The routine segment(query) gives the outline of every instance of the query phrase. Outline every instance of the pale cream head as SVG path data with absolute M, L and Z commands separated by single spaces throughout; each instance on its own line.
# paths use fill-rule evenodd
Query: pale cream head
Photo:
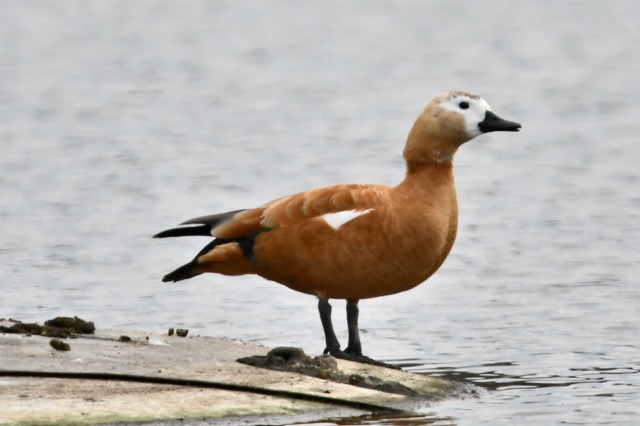
M 470 93 L 462 92 L 450 92 L 444 95 L 441 95 L 442 99 L 436 104 L 444 110 L 456 113 L 462 116 L 464 120 L 464 128 L 470 139 L 483 134 L 478 125 L 485 119 L 486 112 L 492 110 L 487 102 L 479 96 Z
M 486 101 L 479 96 L 468 92 L 453 91 L 438 96 L 429 102 L 418 117 L 409 135 L 404 153 L 410 171 L 419 168 L 428 163 L 451 163 L 454 155 L 460 145 L 486 132 L 499 131 L 516 131 L 520 128 L 519 124 L 501 119 L 494 114 Z

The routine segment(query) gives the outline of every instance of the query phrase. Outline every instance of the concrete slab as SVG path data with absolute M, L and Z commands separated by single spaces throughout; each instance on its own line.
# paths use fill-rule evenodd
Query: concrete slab
M 330 401 L 319 402 L 281 395 L 277 396 L 203 387 L 131 382 L 115 380 L 86 380 L 63 378 L 14 377 L 10 374 L 17 371 L 71 373 L 77 374 L 94 373 L 134 375 L 163 380 L 184 379 L 299 393 L 306 395 L 406 409 L 419 403 L 469 395 L 475 392 L 470 386 L 431 377 L 338 360 L 338 368 L 344 373 L 397 381 L 419 393 L 421 398 L 412 398 L 293 373 L 261 369 L 236 362 L 238 358 L 256 355 L 266 355 L 270 348 L 249 343 L 209 337 L 181 337 L 120 330 L 100 330 L 94 335 L 63 340 L 70 345 L 70 351 L 59 351 L 49 345 L 50 337 L 19 334 L 0 334 L 0 424 L 89 424 L 181 419 L 228 419 L 232 416 L 260 416 L 260 423 L 269 423 L 267 416 L 312 419 L 326 417 L 326 410 L 331 410 L 331 416 L 357 414 L 363 410 Z M 132 341 L 124 342 L 117 340 L 123 335 L 129 336 Z

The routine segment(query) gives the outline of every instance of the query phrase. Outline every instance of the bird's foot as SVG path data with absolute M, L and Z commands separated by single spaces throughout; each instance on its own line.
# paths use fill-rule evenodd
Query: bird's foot
M 377 361 L 369 357 L 362 355 L 362 353 L 352 353 L 347 350 L 343 351 L 339 349 L 335 349 L 331 350 L 327 348 L 324 352 L 325 354 L 329 354 L 338 359 L 340 359 L 381 367 L 399 370 L 401 370 L 401 368 L 397 366 L 379 361 Z

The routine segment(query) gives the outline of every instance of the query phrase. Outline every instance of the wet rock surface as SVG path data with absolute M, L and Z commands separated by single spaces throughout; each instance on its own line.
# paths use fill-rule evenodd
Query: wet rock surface
M 243 387 L 251 387 L 327 397 L 331 399 L 370 403 L 409 410 L 428 401 L 474 396 L 469 389 L 451 381 L 342 360 L 328 356 L 310 357 L 298 348 L 278 348 L 271 352 L 263 346 L 221 338 L 193 336 L 187 338 L 130 330 L 97 329 L 93 335 L 72 334 L 73 342 L 32 335 L 0 332 L 1 361 L 0 372 L 12 377 L 0 386 L 0 400 L 3 406 L 0 424 L 107 424 L 165 420 L 171 425 L 173 420 L 229 418 L 224 424 L 235 424 L 239 412 L 248 416 L 245 424 L 256 424 L 258 415 L 261 423 L 265 416 L 284 415 L 304 416 L 308 420 L 324 418 L 329 414 L 340 417 L 359 413 L 350 408 L 286 397 L 267 397 L 249 392 L 112 380 L 74 380 L 70 378 L 14 377 L 9 372 L 87 373 L 93 376 L 112 373 L 162 379 L 178 379 L 190 381 L 209 381 Z M 34 327 L 21 325 L 16 321 L 0 320 L 1 327 L 34 331 Z M 70 344 L 71 352 L 53 350 L 51 345 Z M 236 362 L 240 357 L 254 362 L 245 362 L 270 369 L 259 369 Z M 124 335 L 132 340 L 125 344 L 119 339 Z M 291 417 L 276 424 L 294 423 Z
M 339 370 L 336 359 L 329 355 L 324 355 L 313 357 L 306 355 L 302 349 L 293 347 L 278 347 L 269 351 L 266 356 L 256 355 L 237 359 L 240 363 L 266 369 L 296 373 L 318 378 L 365 388 L 412 397 L 421 396 L 418 392 L 396 381 L 382 379 L 376 376 L 360 374 L 348 374 Z

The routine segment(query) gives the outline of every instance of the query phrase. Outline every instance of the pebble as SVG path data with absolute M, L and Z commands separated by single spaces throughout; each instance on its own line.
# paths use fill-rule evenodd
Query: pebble
M 64 342 L 59 339 L 51 339 L 49 343 L 51 347 L 59 351 L 69 351 L 70 349 L 70 345 Z

